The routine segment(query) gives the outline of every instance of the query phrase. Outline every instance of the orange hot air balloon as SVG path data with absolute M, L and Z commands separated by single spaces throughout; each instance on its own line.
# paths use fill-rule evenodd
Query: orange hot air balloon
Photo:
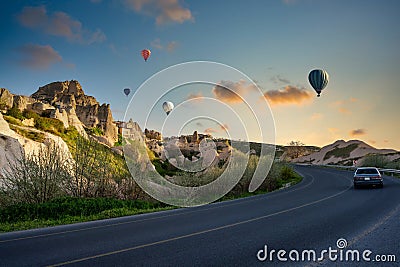
M 150 56 L 151 55 L 151 51 L 149 49 L 145 49 L 141 51 L 141 54 L 145 61 L 147 61 L 147 60 Z

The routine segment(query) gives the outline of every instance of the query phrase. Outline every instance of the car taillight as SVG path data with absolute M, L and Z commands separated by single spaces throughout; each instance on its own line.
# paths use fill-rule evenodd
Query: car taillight
M 381 179 L 381 176 L 372 176 L 374 177 L 370 177 L 373 179 Z

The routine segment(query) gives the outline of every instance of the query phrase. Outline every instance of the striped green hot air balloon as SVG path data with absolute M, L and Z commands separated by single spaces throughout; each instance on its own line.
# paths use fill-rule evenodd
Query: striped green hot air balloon
M 329 77 L 328 73 L 324 70 L 320 69 L 313 69 L 309 74 L 308 78 L 311 85 L 317 93 L 318 98 L 319 97 L 321 92 L 327 85 L 329 81 Z

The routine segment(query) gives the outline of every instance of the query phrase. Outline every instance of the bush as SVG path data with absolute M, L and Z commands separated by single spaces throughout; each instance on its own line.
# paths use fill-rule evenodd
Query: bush
M 35 128 L 39 129 L 40 130 L 48 132 L 55 134 L 59 136 L 63 134 L 65 130 L 64 125 L 60 120 L 54 118 L 38 117 L 36 118 L 35 119 Z
M 24 117 L 21 111 L 15 106 L 13 107 L 12 108 L 8 110 L 6 114 L 17 119 L 22 120 L 24 119 Z
M 21 126 L 23 125 L 21 121 L 21 120 L 18 119 L 8 115 L 4 115 L 3 118 L 10 124 Z
M 25 118 L 29 119 L 33 118 L 36 119 L 40 117 L 40 115 L 32 111 L 26 110 L 25 109 L 22 113 L 22 114 Z
M 45 134 L 41 132 L 29 130 L 27 130 L 23 128 L 17 127 L 13 125 L 10 125 L 10 129 L 23 136 L 34 141 L 42 143 L 45 139 Z
M 364 157 L 361 163 L 362 166 L 374 167 L 381 168 L 386 168 L 387 166 L 390 162 L 384 155 L 375 154 L 371 154 Z
M 66 165 L 66 158 L 64 152 L 54 143 L 46 147 L 42 147 L 35 153 L 29 154 L 16 159 L 15 162 L 9 162 L 8 168 L 3 170 L 0 180 L 2 195 L 6 195 L 11 202 L 8 204 L 21 203 L 42 203 L 65 194 L 64 190 L 66 183 L 72 179 L 69 173 L 68 165 Z
M 85 128 L 86 132 L 91 135 L 98 136 L 103 136 L 104 134 L 103 130 L 97 127 L 93 127 L 91 128 Z

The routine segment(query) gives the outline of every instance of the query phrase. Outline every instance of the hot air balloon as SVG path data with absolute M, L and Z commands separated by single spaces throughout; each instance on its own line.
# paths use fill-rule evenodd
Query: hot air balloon
M 310 83 L 314 89 L 317 93 L 318 98 L 319 97 L 322 90 L 325 88 L 329 81 L 329 77 L 328 73 L 324 70 L 318 69 L 313 69 L 309 74 L 308 78 Z
M 150 56 L 151 55 L 151 51 L 149 49 L 145 49 L 141 51 L 141 54 L 145 61 L 147 61 L 147 60 Z
M 162 106 L 163 110 L 167 113 L 168 116 L 169 114 L 173 109 L 174 107 L 174 104 L 171 102 L 167 101 L 163 103 Z
M 131 90 L 129 88 L 125 88 L 123 91 L 126 96 L 128 96 L 130 94 Z

